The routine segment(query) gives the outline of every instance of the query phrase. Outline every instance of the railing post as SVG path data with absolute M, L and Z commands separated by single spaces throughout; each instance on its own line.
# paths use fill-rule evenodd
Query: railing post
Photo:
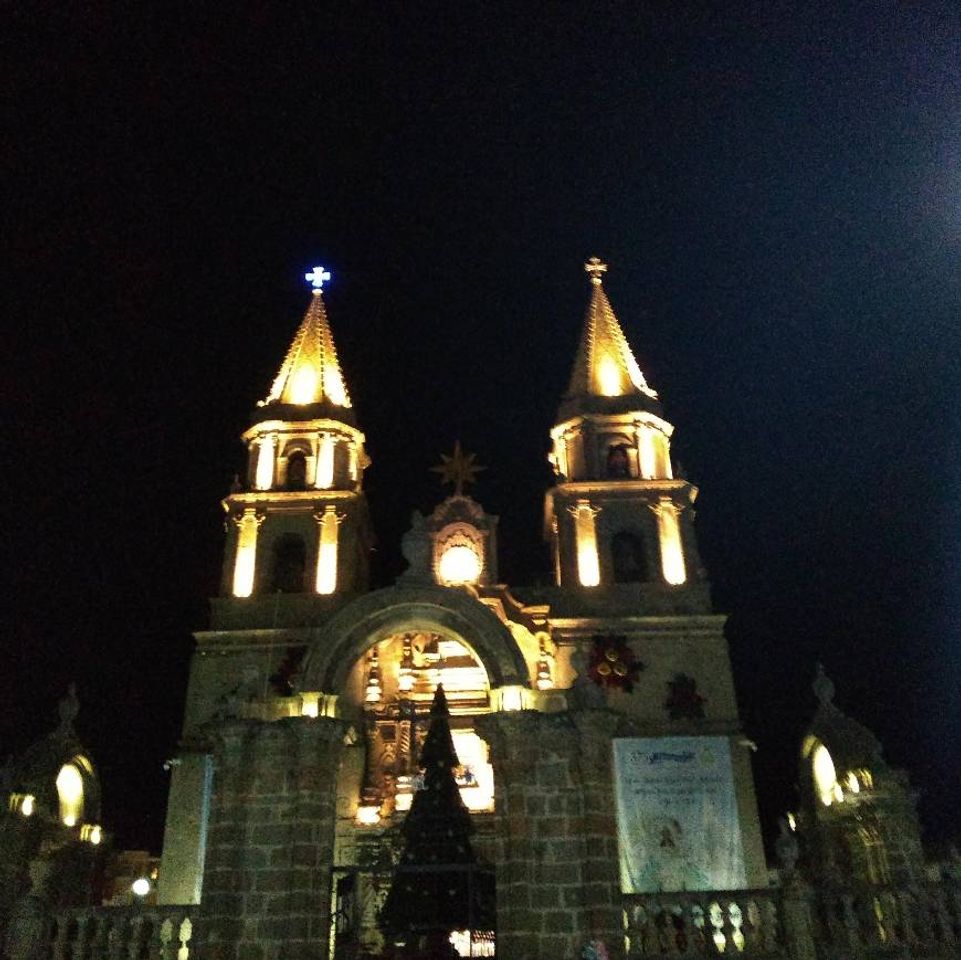
M 813 930 L 810 889 L 799 879 L 793 877 L 782 890 L 781 909 L 785 943 L 791 960 L 818 960 Z

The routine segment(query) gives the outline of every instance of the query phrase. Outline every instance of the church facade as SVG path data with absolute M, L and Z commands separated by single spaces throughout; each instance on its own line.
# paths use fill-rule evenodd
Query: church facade
M 819 679 L 820 707 L 801 750 L 802 805 L 779 841 L 780 893 L 764 860 L 748 743 L 742 733 L 722 616 L 714 612 L 693 529 L 697 487 L 675 473 L 671 453 L 673 427 L 636 361 L 604 289 L 604 263 L 587 262 L 589 299 L 573 370 L 548 439 L 555 481 L 545 492 L 543 529 L 554 562 L 551 587 L 510 587 L 498 578 L 498 522 L 466 490 L 477 468 L 458 445 L 441 470 L 452 491 L 427 517 L 416 512 L 401 547 L 408 567 L 393 586 L 370 590 L 367 562 L 373 541 L 362 479 L 369 462 L 323 300 L 324 270 L 314 269 L 311 301 L 276 378 L 246 430 L 247 468 L 223 502 L 227 531 L 220 596 L 213 599 L 210 626 L 196 635 L 181 743 L 173 764 L 163 851 L 154 893 L 160 913 L 115 955 L 99 913 L 46 918 L 43 948 L 21 948 L 40 901 L 15 909 L 17 884 L 44 847 L 79 840 L 70 832 L 95 817 L 96 775 L 67 718 L 31 761 L 11 771 L 3 849 L 9 956 L 101 956 L 170 956 L 256 960 L 388 956 L 405 947 L 385 936 L 378 917 L 396 877 L 399 828 L 426 782 L 420 758 L 438 688 L 446 695 L 459 801 L 470 812 L 475 856 L 471 864 L 438 864 L 494 884 L 495 917 L 450 932 L 451 956 L 499 956 L 518 960 L 734 952 L 755 956 L 841 956 L 815 949 L 816 938 L 873 937 L 867 947 L 903 936 L 903 906 L 872 894 L 864 911 L 812 910 L 809 884 L 821 877 L 835 893 L 851 884 L 918 888 L 926 880 L 911 792 L 903 776 L 886 769 L 874 737 L 835 708 L 829 680 Z M 59 771 L 73 765 L 81 805 L 65 819 Z M 937 921 L 947 937 L 961 904 L 944 893 Z M 23 839 L 38 802 L 47 817 L 45 838 Z M 165 953 L 150 953 L 151 936 L 165 929 Z

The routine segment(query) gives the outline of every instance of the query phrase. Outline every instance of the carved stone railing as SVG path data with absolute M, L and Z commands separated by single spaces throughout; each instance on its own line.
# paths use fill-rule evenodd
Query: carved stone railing
M 197 956 L 191 945 L 197 940 L 194 926 L 197 906 L 153 906 L 137 905 L 128 907 L 81 908 L 62 911 L 51 917 L 46 955 L 47 960 L 189 960 Z
M 626 954 L 628 958 L 733 954 L 754 958 L 778 958 L 791 956 L 787 946 L 781 891 L 774 889 L 740 891 L 667 893 L 624 896 L 623 908 Z
M 903 888 L 881 886 L 833 891 L 819 890 L 811 900 L 814 937 L 821 957 L 910 957 L 914 960 L 924 960 L 961 957 L 961 889 L 953 885 L 934 882 Z
M 935 882 L 904 888 L 877 886 L 814 891 L 801 884 L 778 889 L 694 893 L 690 892 L 624 896 L 623 906 L 626 955 L 628 959 L 644 957 L 733 955 L 748 958 L 791 958 L 795 960 L 879 960 L 890 957 L 917 960 L 961 960 L 961 887 Z

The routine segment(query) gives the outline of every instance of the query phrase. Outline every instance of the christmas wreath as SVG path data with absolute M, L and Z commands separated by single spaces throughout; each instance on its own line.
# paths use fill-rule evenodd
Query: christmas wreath
M 589 663 L 589 675 L 596 684 L 603 687 L 619 689 L 629 693 L 633 691 L 634 685 L 644 667 L 628 644 L 626 637 L 621 635 L 600 635 L 594 637 Z

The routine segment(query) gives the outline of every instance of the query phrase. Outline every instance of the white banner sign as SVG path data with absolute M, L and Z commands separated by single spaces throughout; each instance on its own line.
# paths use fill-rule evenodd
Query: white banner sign
M 729 743 L 726 737 L 669 737 L 665 738 L 622 738 L 613 740 L 621 886 L 624 893 L 646 893 L 662 891 L 743 889 L 747 886 Z

